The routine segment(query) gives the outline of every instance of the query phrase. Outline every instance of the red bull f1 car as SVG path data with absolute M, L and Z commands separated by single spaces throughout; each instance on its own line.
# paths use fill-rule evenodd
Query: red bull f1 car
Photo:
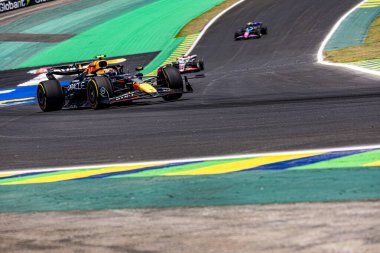
M 250 22 L 246 24 L 246 26 L 236 31 L 234 36 L 235 40 L 245 40 L 255 38 L 260 38 L 264 35 L 266 35 L 268 30 L 267 27 L 264 27 L 262 22 Z
M 116 60 L 104 60 L 101 55 L 97 60 L 89 63 L 53 67 L 48 69 L 46 75 L 48 80 L 40 82 L 37 87 L 37 100 L 40 108 L 43 112 L 60 110 L 64 107 L 67 108 L 90 107 L 94 109 L 100 109 L 116 103 L 125 102 L 129 102 L 140 99 L 150 99 L 160 97 L 167 101 L 177 100 L 185 93 L 191 93 L 193 90 L 186 76 L 183 80 L 178 69 L 171 66 L 160 67 L 157 72 L 157 76 L 144 76 L 140 71 L 144 68 L 140 67 L 136 68 L 136 74 L 124 73 L 123 65 L 112 64 Z M 54 76 L 59 75 L 74 76 L 74 78 L 67 86 L 62 86 L 59 81 Z
M 196 55 L 188 55 L 190 56 L 183 55 L 183 56 L 178 58 L 177 61 L 172 63 L 172 66 L 178 69 L 179 69 L 180 73 L 197 72 L 204 70 L 204 61 Z

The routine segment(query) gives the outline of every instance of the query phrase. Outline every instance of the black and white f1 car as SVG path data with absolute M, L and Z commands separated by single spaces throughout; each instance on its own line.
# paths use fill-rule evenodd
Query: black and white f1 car
M 179 69 L 180 73 L 195 72 L 201 71 L 204 70 L 204 61 L 196 55 L 192 55 L 186 56 L 188 55 L 182 55 L 184 56 L 178 58 L 177 61 L 172 63 L 172 66 L 178 69 Z
M 167 66 L 159 68 L 156 76 L 145 76 L 141 73 L 142 67 L 136 68 L 136 73 L 132 74 L 128 73 L 124 73 L 122 65 L 116 65 L 110 64 L 115 60 L 102 60 L 103 55 L 98 60 L 88 63 L 88 67 L 82 68 L 82 64 L 76 64 L 49 68 L 46 75 L 48 80 L 39 83 L 37 89 L 37 99 L 41 110 L 45 112 L 59 110 L 63 108 L 91 107 L 95 109 L 103 108 L 115 103 L 124 102 L 128 102 L 140 99 L 148 99 L 162 97 L 165 101 L 170 101 L 178 99 L 185 93 L 191 93 L 193 90 L 186 77 L 183 79 L 178 70 L 171 66 Z M 70 76 L 74 75 L 76 77 L 66 86 L 61 86 L 60 82 L 56 79 L 54 75 L 63 75 Z
M 263 26 L 263 23 L 261 22 L 248 22 L 245 27 L 243 27 L 237 31 L 236 31 L 234 36 L 235 40 L 239 40 L 255 38 L 260 38 L 264 35 L 266 35 L 268 31 L 267 27 Z

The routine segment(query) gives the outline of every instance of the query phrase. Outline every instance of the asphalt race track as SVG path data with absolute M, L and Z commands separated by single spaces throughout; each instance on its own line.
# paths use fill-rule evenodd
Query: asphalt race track
M 36 104 L 0 108 L 0 170 L 42 167 L 140 161 L 261 152 L 376 144 L 380 143 L 380 79 L 361 74 L 316 64 L 316 54 L 322 41 L 339 17 L 360 1 L 356 0 L 343 1 L 339 0 L 249 0 L 229 12 L 212 27 L 194 51 L 205 59 L 207 78 L 192 81 L 195 91 L 177 102 L 149 101 L 130 106 L 113 107 L 106 110 L 94 111 L 90 109 L 42 113 Z M 262 39 L 245 41 L 233 41 L 234 31 L 252 18 L 263 22 L 268 26 L 269 34 Z

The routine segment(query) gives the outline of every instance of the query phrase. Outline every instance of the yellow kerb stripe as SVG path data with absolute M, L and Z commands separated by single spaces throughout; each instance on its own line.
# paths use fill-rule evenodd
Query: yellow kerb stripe
M 380 0 L 369 0 L 367 1 L 360 6 L 360 8 L 372 8 L 379 7 L 380 5 Z
M 22 102 L 30 100 L 34 100 L 36 98 L 32 97 L 29 97 L 27 98 L 14 99 L 8 100 L 2 100 L 1 99 L 0 104 L 2 104 L 17 102 Z
M 164 61 L 161 65 L 162 66 L 167 65 L 165 64 L 170 64 L 183 54 L 185 54 L 190 48 L 198 37 L 199 35 L 199 33 L 195 33 L 197 34 L 190 35 L 185 38 L 185 39 L 177 48 L 169 57 L 169 58 Z M 148 76 L 151 75 L 157 75 L 157 71 L 155 69 L 154 71 L 148 74 Z
M 5 177 L 14 176 L 18 174 L 16 173 L 17 174 L 14 173 L 10 174 L 0 174 L 0 179 Z
M 165 164 L 150 164 L 148 165 L 142 165 L 128 166 L 112 167 L 104 168 L 93 170 L 82 171 L 59 175 L 55 175 L 38 178 L 37 178 L 22 180 L 15 182 L 4 183 L 3 185 L 8 185 L 27 184 L 46 183 L 62 181 L 76 179 L 83 178 L 91 176 L 104 174 L 107 173 L 126 171 L 143 168 L 148 167 L 164 165 Z
M 215 165 L 203 168 L 193 170 L 174 173 L 169 173 L 163 175 L 167 176 L 192 175 L 203 175 L 216 174 L 220 174 L 237 171 L 256 167 L 268 164 L 289 160 L 312 156 L 316 155 L 323 154 L 323 151 L 318 153 L 299 154 L 289 155 L 269 156 L 265 157 L 253 158 L 241 161 L 223 164 L 219 165 Z
M 374 166 L 380 166 L 380 160 L 378 161 L 369 163 L 364 165 L 364 166 L 368 167 L 367 166 L 369 167 Z

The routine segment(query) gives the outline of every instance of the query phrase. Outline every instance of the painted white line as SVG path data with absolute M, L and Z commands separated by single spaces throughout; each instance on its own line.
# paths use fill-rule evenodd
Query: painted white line
M 326 46 L 329 41 L 333 35 L 346 18 L 368 0 L 364 0 L 355 6 L 342 16 L 333 27 L 321 44 L 317 54 L 317 63 L 330 66 L 341 67 L 353 70 L 370 74 L 378 76 L 380 76 L 380 71 L 376 71 L 367 69 L 362 67 L 352 65 L 341 63 L 337 63 L 326 61 L 324 60 L 323 53 Z
M 205 26 L 200 34 L 197 39 L 186 53 L 186 55 L 189 55 L 197 45 L 204 35 L 209 28 L 220 18 L 226 13 L 230 10 L 237 6 L 238 5 L 246 1 L 247 0 L 241 0 L 232 5 L 228 8 L 223 11 L 216 16 Z
M 32 79 L 28 81 L 17 85 L 19 87 L 32 86 L 36 86 L 42 81 L 43 81 L 47 79 L 45 74 L 39 74 L 39 75 Z
M 6 94 L 11 93 L 15 91 L 15 89 L 9 89 L 7 90 L 0 90 L 0 94 Z
M 94 165 L 89 165 L 66 167 L 62 167 L 39 169 L 27 169 L 23 170 L 3 171 L 0 172 L 0 175 L 5 174 L 37 173 L 40 172 L 65 171 L 71 170 L 90 169 L 117 167 L 136 166 L 143 165 L 149 166 L 153 164 L 160 164 L 181 163 L 201 161 L 232 159 L 247 158 L 259 156 L 263 157 L 268 156 L 288 155 L 301 154 L 313 153 L 326 152 L 347 151 L 364 150 L 376 149 L 380 149 L 380 144 L 375 145 L 360 146 L 344 147 L 335 148 L 317 149 L 311 149 L 292 151 L 275 152 L 267 153 L 261 153 L 241 155 L 216 156 L 214 157 L 204 157 L 184 159 L 165 160 L 151 161 L 145 162 L 125 163 L 121 163 Z

